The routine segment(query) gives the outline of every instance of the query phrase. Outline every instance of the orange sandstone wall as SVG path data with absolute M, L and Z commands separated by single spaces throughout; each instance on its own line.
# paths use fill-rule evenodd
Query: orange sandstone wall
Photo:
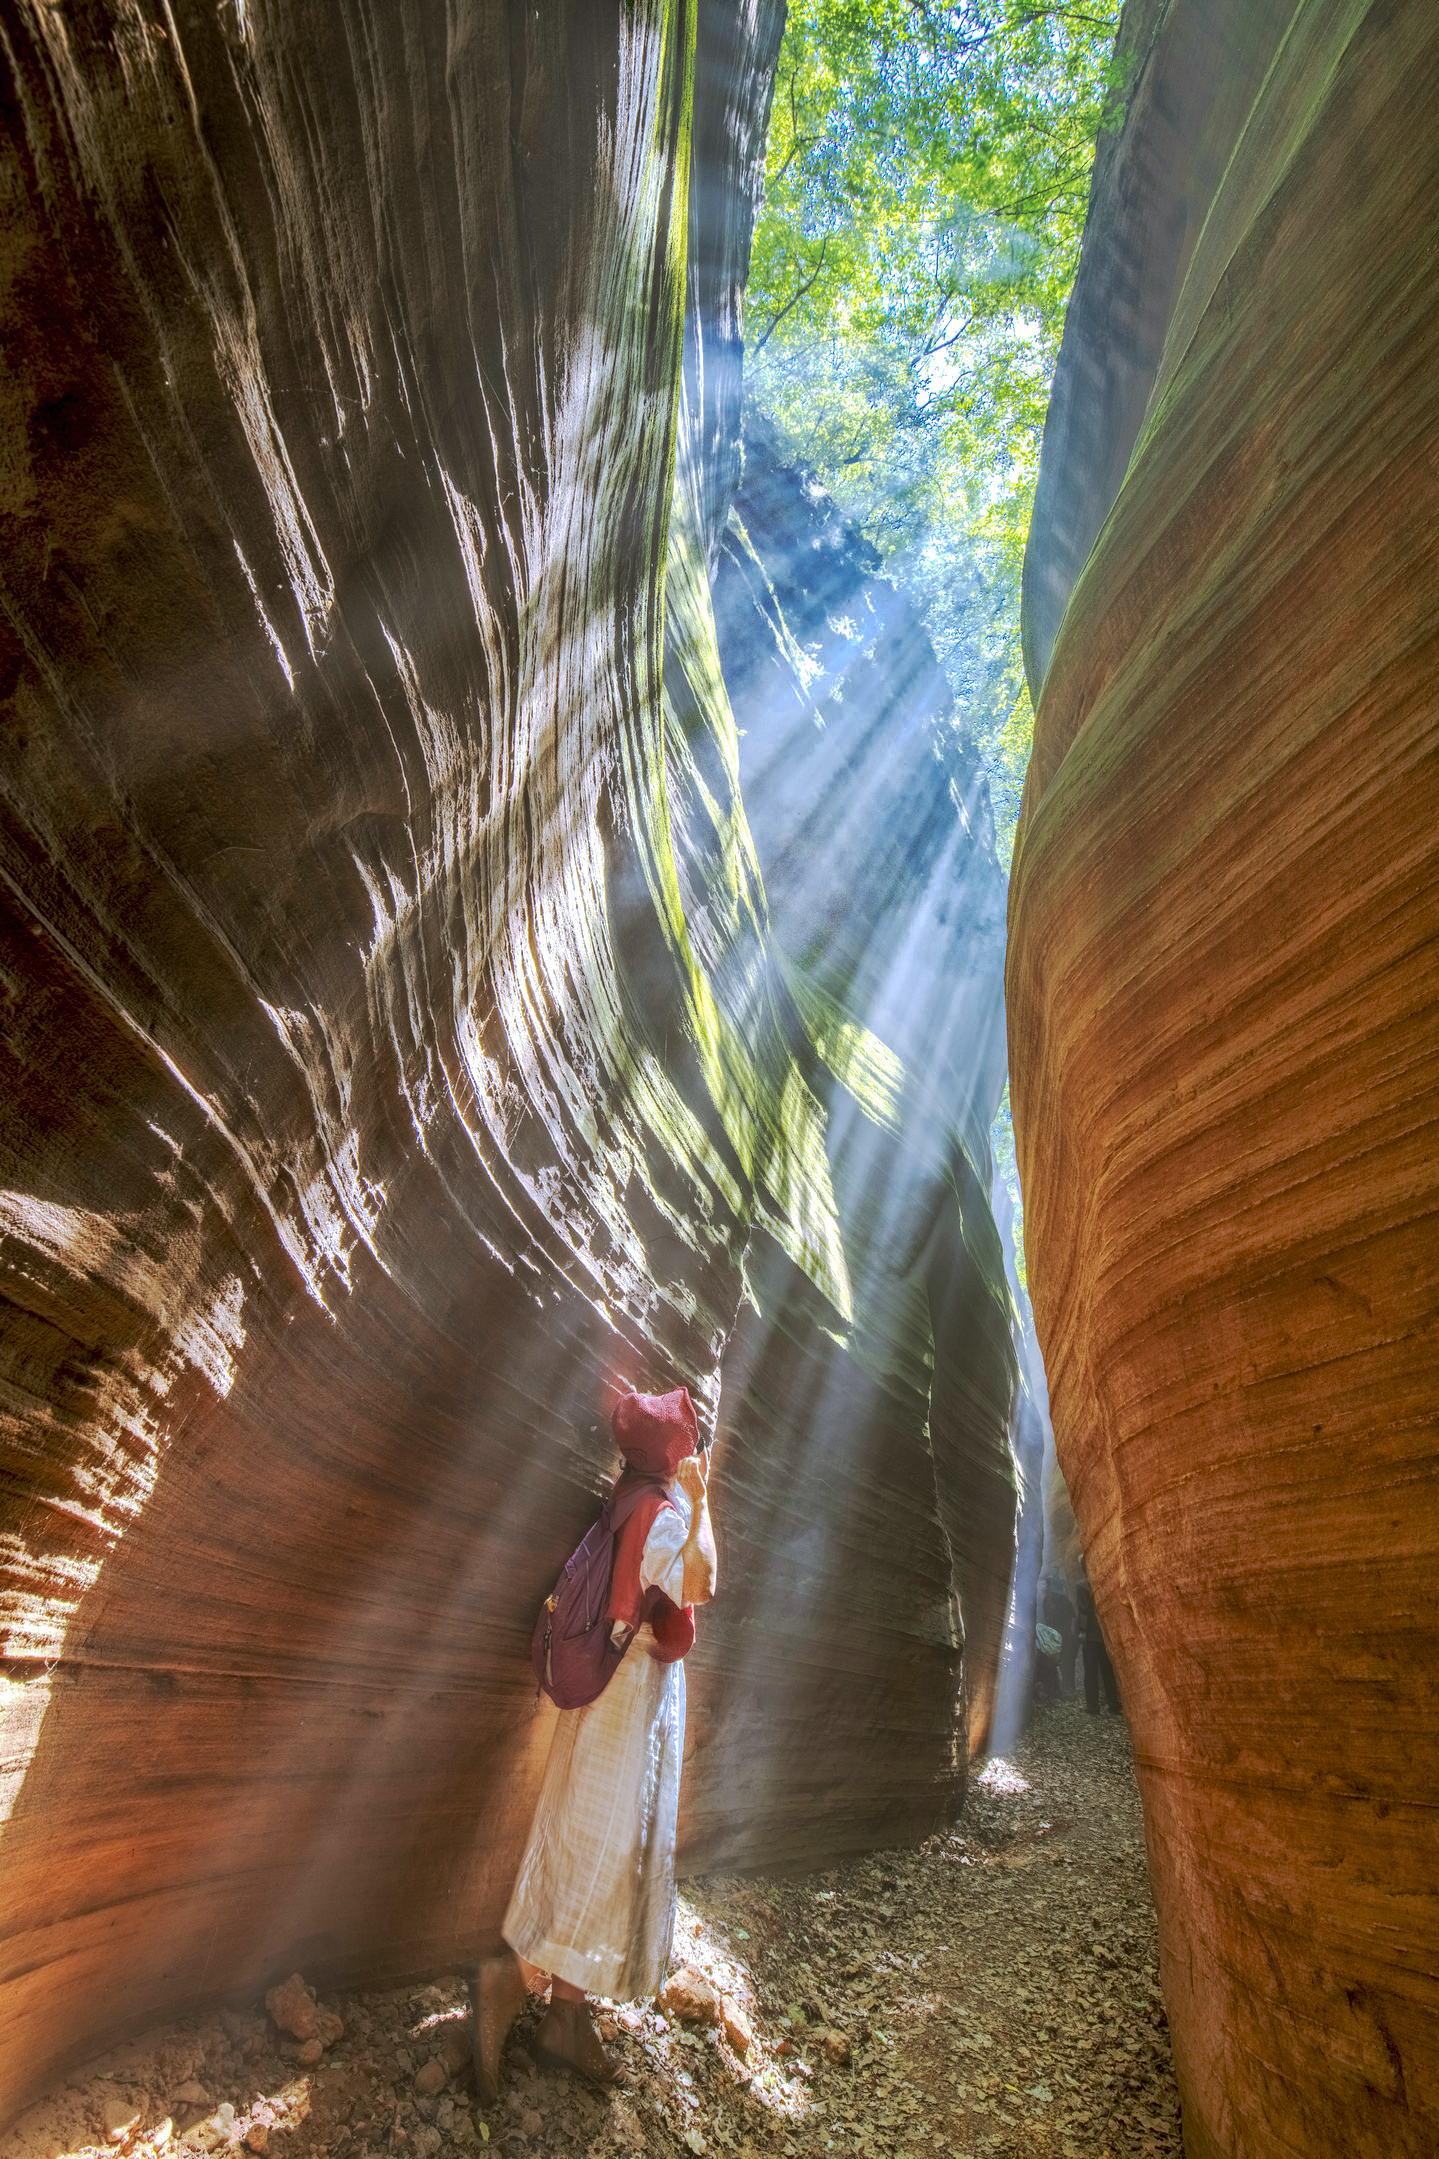
M 1027 578 L 1039 710 L 1012 885 L 1007 983 L 1012 1079 L 1029 1271 L 1059 1447 L 1134 1731 L 1161 1927 L 1163 1967 L 1192 2158 L 1417 2159 L 1439 2148 L 1439 1718 L 1439 1427 L 1439 175 L 1439 14 L 1424 0 L 1253 8 L 1240 36 L 1223 8 L 1182 0 L 1141 41 L 1126 128 L 1101 165 L 1059 373 Z M 1159 325 L 1147 363 L 1130 330 L 1141 317 Z

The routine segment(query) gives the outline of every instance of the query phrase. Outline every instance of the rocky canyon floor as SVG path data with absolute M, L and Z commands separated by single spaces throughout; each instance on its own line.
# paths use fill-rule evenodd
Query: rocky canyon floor
M 1024 1743 L 978 1776 L 956 1828 L 919 1848 L 888 1850 L 801 1878 L 705 1878 L 684 1884 L 669 1998 L 687 2017 L 655 2007 L 605 2009 L 606 2034 L 624 2066 L 620 2086 L 603 2096 L 537 2071 L 527 2048 L 540 2012 L 535 2005 L 514 2034 L 501 2103 L 478 2109 L 469 2083 L 466 1992 L 459 1974 L 391 1991 L 320 1995 L 317 2038 L 283 2038 L 258 2002 L 167 2027 L 112 2052 L 23 2116 L 0 2145 L 0 2159 L 186 2158 L 234 2145 L 239 2159 L 489 2159 L 605 2159 L 616 2153 L 763 2155 L 1015 2155 L 1015 2159 L 1124 2159 L 1181 2153 L 1178 2105 L 1158 1980 L 1155 1931 L 1128 1735 L 1122 1723 L 1068 1700 L 1040 1706 Z

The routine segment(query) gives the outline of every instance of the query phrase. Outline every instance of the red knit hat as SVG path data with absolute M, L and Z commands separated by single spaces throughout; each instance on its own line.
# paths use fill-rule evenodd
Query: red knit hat
M 660 1397 L 635 1393 L 622 1397 L 612 1413 L 612 1433 L 629 1466 L 647 1475 L 671 1478 L 681 1461 L 698 1450 L 698 1427 L 695 1409 L 684 1386 Z

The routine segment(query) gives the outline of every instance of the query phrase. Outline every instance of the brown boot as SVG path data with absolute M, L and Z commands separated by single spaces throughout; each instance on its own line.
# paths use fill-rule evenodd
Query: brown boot
M 619 2075 L 619 2065 L 605 2050 L 594 2023 L 588 2003 L 560 1999 L 552 2001 L 536 2036 L 535 2051 L 537 2059 L 546 2068 L 572 2070 L 596 2086 L 610 2086 Z
M 506 2040 L 526 2001 L 526 1989 L 517 1957 L 507 1948 L 497 1955 L 480 1960 L 472 1987 L 473 2011 L 473 2052 L 476 2089 L 483 2105 L 493 2105 L 498 2096 L 500 2057 Z

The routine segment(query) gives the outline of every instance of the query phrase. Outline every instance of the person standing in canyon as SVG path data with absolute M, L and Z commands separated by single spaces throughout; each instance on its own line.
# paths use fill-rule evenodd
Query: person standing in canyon
M 1063 1575 L 1053 1571 L 1045 1580 L 1041 1617 L 1046 1623 L 1060 1635 L 1061 1643 L 1058 1664 L 1061 1692 L 1066 1695 L 1074 1693 L 1074 1670 L 1076 1646 L 1075 1612 Z
M 618 1530 L 607 1618 L 617 1640 L 630 1644 L 602 1693 L 585 1707 L 560 1711 L 524 1856 L 502 1928 L 506 1952 L 482 1960 L 476 1977 L 474 2047 L 477 2086 L 486 2104 L 497 2095 L 501 2050 L 527 1994 L 520 1961 L 551 1977 L 551 2002 L 537 2034 L 536 2051 L 546 2066 L 569 2068 L 602 2085 L 618 2073 L 596 2030 L 588 1995 L 631 2000 L 655 1995 L 663 1982 L 671 1949 L 675 1912 L 674 1857 L 685 1718 L 684 1656 L 694 1640 L 694 1607 L 712 1600 L 717 1584 L 717 1557 L 708 1499 L 709 1463 L 699 1451 L 697 1418 L 686 1388 L 662 1396 L 627 1395 L 615 1407 L 611 1428 L 626 1465 L 615 1494 L 639 1479 L 652 1486 Z
M 1082 1653 L 1086 1707 L 1089 1714 L 1098 1716 L 1101 1680 L 1110 1715 L 1119 1715 L 1121 1711 L 1116 1675 L 1100 1628 L 1089 1579 L 1086 1559 L 1080 1558 L 1081 1578 L 1076 1590 L 1078 1630 Z

